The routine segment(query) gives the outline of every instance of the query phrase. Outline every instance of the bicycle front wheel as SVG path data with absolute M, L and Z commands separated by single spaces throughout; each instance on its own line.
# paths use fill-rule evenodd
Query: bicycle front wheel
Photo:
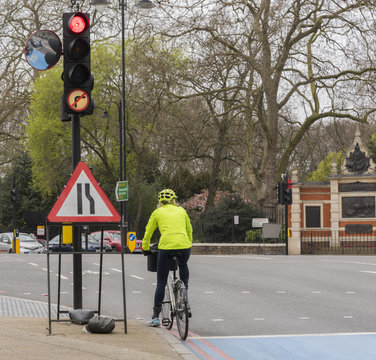
M 176 285 L 176 292 L 175 296 L 176 300 L 176 321 L 179 334 L 182 340 L 186 340 L 188 333 L 188 319 L 187 298 L 187 294 L 186 289 L 181 280 Z
M 173 324 L 173 311 L 172 302 L 173 300 L 171 296 L 169 285 L 167 284 L 165 289 L 165 293 L 164 300 L 162 304 L 162 325 L 166 327 L 169 331 L 172 328 Z

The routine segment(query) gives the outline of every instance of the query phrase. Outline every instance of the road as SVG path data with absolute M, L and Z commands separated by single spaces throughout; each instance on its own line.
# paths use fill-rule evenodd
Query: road
M 197 255 L 190 258 L 191 279 L 189 293 L 193 316 L 190 326 L 191 345 L 194 351 L 195 338 L 230 337 L 238 339 L 257 336 L 282 336 L 294 334 L 317 334 L 366 333 L 375 331 L 376 305 L 376 258 L 369 256 L 213 256 Z M 0 294 L 41 301 L 47 301 L 46 255 L 0 254 Z M 127 317 L 147 320 L 151 314 L 152 302 L 155 285 L 155 274 L 146 271 L 146 259 L 141 255 L 125 255 Z M 120 255 L 105 255 L 103 265 L 103 280 L 102 313 L 116 317 L 122 317 L 121 268 Z M 83 308 L 96 308 L 98 295 L 99 255 L 83 255 Z M 62 290 L 61 301 L 63 305 L 72 306 L 72 272 L 71 255 L 64 255 L 62 263 Z M 52 301 L 56 303 L 57 258 L 55 254 L 51 257 Z

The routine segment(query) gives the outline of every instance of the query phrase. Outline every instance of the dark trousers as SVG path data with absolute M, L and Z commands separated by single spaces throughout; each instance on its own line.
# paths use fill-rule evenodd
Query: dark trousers
M 164 250 L 160 249 L 158 250 L 157 269 L 157 285 L 155 293 L 154 302 L 154 308 L 159 309 L 162 307 L 162 303 L 164 298 L 165 288 L 167 283 L 168 275 L 170 270 L 173 266 L 173 260 L 168 256 L 172 253 L 176 253 L 178 258 L 179 274 L 180 279 L 182 280 L 186 287 L 188 287 L 189 275 L 189 271 L 187 263 L 189 259 L 191 250 L 189 247 L 189 249 L 175 250 Z

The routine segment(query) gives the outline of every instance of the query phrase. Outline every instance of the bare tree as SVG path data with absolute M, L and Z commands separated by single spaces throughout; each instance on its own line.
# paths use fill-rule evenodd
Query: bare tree
M 239 88 L 239 95 L 246 117 L 248 132 L 247 157 L 243 169 L 257 196 L 260 204 L 270 207 L 275 205 L 275 192 L 274 187 L 280 176 L 289 166 L 290 157 L 311 126 L 322 119 L 349 119 L 365 123 L 376 108 L 371 86 L 375 72 L 374 51 L 370 44 L 374 35 L 374 2 L 366 0 L 352 0 L 344 2 L 301 0 L 280 1 L 220 0 L 214 2 L 207 0 L 198 0 L 191 3 L 177 1 L 178 8 L 172 9 L 166 4 L 165 9 L 170 28 L 159 30 L 175 42 L 180 41 L 196 58 L 200 56 L 197 47 L 201 46 L 200 39 L 207 39 L 224 47 L 223 57 L 231 56 L 239 58 L 247 70 L 247 76 L 233 84 Z M 284 143 L 281 138 L 281 125 L 294 124 L 288 142 Z M 227 87 L 221 89 L 222 94 L 234 90 Z M 221 94 L 214 85 L 211 93 Z

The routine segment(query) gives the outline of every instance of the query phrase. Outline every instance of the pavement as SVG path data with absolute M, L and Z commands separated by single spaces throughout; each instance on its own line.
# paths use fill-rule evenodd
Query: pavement
M 79 325 L 69 322 L 51 322 L 51 334 L 49 334 L 48 304 L 43 302 L 20 299 L 6 296 L 0 296 L 0 359 L 5 360 L 11 359 L 15 360 L 74 359 L 86 360 L 113 359 L 145 360 L 149 359 L 158 360 L 166 359 L 177 360 L 196 360 L 197 358 L 184 344 L 181 340 L 177 338 L 164 328 L 150 328 L 144 323 L 137 320 L 127 320 L 127 334 L 124 333 L 124 321 L 117 321 L 114 331 L 109 334 L 95 334 L 82 332 L 84 325 Z M 56 320 L 56 306 L 52 305 L 51 309 L 52 313 L 51 318 Z

